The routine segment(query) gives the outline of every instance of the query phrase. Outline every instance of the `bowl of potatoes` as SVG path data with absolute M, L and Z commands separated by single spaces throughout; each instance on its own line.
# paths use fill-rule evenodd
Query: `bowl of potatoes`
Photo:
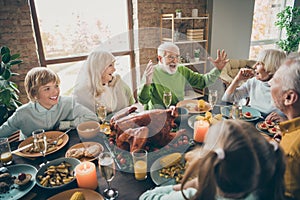
M 76 183 L 75 173 L 74 170 L 77 165 L 80 164 L 80 160 L 79 160 L 75 158 L 59 158 L 54 160 L 53 160 L 42 166 L 38 171 L 35 178 L 38 186 L 45 189 L 59 189 L 66 188 Z

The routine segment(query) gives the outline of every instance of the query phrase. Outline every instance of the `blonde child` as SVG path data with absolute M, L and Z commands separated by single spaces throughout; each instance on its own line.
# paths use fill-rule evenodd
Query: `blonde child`
M 62 126 L 61 122 L 64 121 L 64 129 L 66 123 L 69 126 L 77 126 L 80 122 L 92 120 L 98 121 L 96 114 L 83 106 L 75 102 L 72 97 L 66 97 L 60 96 L 60 90 L 59 86 L 60 82 L 58 75 L 48 68 L 44 67 L 35 67 L 28 72 L 25 78 L 25 89 L 30 102 L 27 103 L 18 108 L 14 113 L 0 128 L 0 137 L 7 137 L 16 131 L 21 130 L 22 135 L 20 137 L 25 137 L 31 136 L 32 131 L 39 129 L 52 130 L 57 129 Z

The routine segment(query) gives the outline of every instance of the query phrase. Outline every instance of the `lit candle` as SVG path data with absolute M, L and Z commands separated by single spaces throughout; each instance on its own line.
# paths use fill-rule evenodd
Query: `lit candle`
M 194 126 L 194 140 L 197 142 L 203 142 L 206 134 L 208 130 L 210 125 L 209 124 L 206 120 L 198 120 L 200 121 L 195 121 Z
M 98 183 L 95 164 L 91 162 L 85 161 L 76 166 L 75 171 L 78 187 L 82 188 L 86 188 L 94 190 L 97 188 L 98 184 Z

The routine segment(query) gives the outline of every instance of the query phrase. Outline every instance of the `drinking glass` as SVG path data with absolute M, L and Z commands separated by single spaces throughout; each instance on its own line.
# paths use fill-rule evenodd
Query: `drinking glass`
M 208 101 L 211 106 L 212 110 L 213 109 L 217 102 L 218 95 L 217 90 L 209 90 Z
M 106 106 L 102 105 L 97 105 L 97 109 L 95 110 L 97 110 L 97 114 L 98 118 L 100 121 L 102 125 L 100 127 L 100 131 L 105 132 L 106 130 L 106 128 L 104 128 L 104 123 L 107 115 L 107 111 Z
M 132 152 L 132 156 L 133 160 L 134 168 L 135 179 L 138 180 L 143 180 L 147 178 L 147 155 L 149 153 L 145 150 L 141 149 L 137 149 Z
M 32 132 L 33 140 L 34 150 L 40 152 L 42 154 L 44 161 L 40 166 L 45 165 L 43 164 L 47 163 L 45 155 L 47 150 L 47 137 L 44 129 L 38 129 Z
M 170 108 L 169 107 L 171 104 L 172 99 L 172 95 L 171 91 L 164 91 L 163 96 L 163 102 L 166 108 Z
M 4 166 L 9 165 L 13 163 L 13 159 L 8 138 L 0 138 L 0 155 L 1 153 L 0 158 L 1 162 Z
M 108 188 L 104 190 L 103 194 L 106 199 L 108 199 L 112 200 L 118 197 L 118 192 L 116 189 L 112 188 L 110 183 L 113 179 L 115 175 L 115 165 L 112 154 L 109 152 L 104 152 L 100 154 L 98 158 L 99 170 L 101 174 L 102 177 L 106 180 L 108 187 Z

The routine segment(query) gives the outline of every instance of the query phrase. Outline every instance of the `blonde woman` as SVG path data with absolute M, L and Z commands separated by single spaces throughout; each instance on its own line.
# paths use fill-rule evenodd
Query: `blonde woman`
M 275 106 L 272 101 L 270 90 L 270 86 L 268 85 L 268 81 L 272 78 L 275 72 L 279 67 L 286 59 L 286 54 L 282 51 L 274 49 L 268 49 L 260 52 L 257 58 L 257 62 L 253 67 L 254 70 L 245 68 L 240 69 L 238 73 L 225 92 L 222 100 L 228 102 L 236 102 L 247 97 L 250 97 L 250 103 L 251 107 L 256 109 L 261 112 L 265 116 L 272 112 L 280 112 Z M 239 85 L 240 81 L 247 81 L 240 86 Z
M 132 92 L 128 85 L 121 79 L 120 75 L 112 75 L 116 71 L 115 66 L 115 58 L 110 52 L 98 50 L 94 50 L 88 57 L 81 69 L 75 84 L 74 93 L 75 100 L 86 107 L 90 110 L 94 112 L 97 104 L 101 104 L 106 106 L 108 113 L 112 112 L 116 112 L 122 109 L 131 105 L 135 102 Z

